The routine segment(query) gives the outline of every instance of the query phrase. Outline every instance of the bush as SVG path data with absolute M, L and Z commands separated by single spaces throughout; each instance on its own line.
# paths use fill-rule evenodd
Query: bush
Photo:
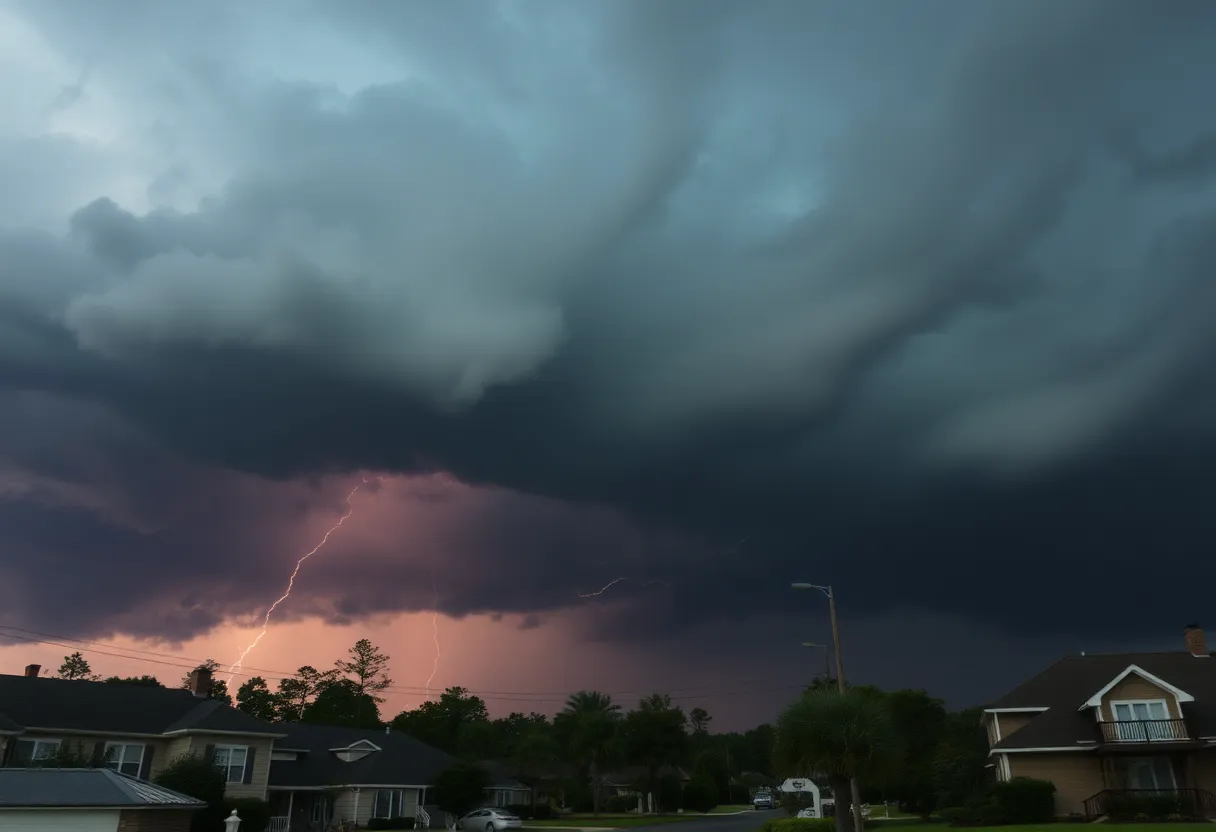
M 697 775 L 684 786 L 682 806 L 685 810 L 702 813 L 706 813 L 718 805 L 717 791 L 713 781 L 706 775 Z
M 1004 814 L 1004 823 L 1015 824 L 1038 824 L 1051 822 L 1055 816 L 1055 784 L 1049 781 L 1023 777 L 1016 777 L 1008 781 L 995 783 L 993 787 L 993 796 Z
M 474 764 L 458 762 L 436 775 L 433 792 L 435 804 L 445 812 L 460 816 L 481 806 L 485 799 L 484 790 L 490 783 L 490 775 L 482 768 Z
M 255 798 L 228 798 L 223 801 L 223 813 L 226 818 L 235 808 L 241 820 L 240 828 L 241 832 L 264 832 L 269 824 L 270 812 L 269 803 Z
M 414 817 L 400 816 L 391 818 L 373 818 L 368 821 L 365 829 L 372 830 L 409 830 L 414 829 L 415 822 Z
M 1053 821 L 1055 814 L 1055 785 L 1049 781 L 1018 777 L 1009 781 L 993 783 L 987 789 L 968 801 L 965 807 L 944 809 L 941 814 L 953 826 L 990 826 L 1014 824 L 1041 824 Z
M 835 832 L 835 821 L 831 818 L 784 818 L 768 820 L 760 827 L 760 832 Z
M 547 803 L 541 803 L 531 807 L 531 818 L 535 820 L 548 820 L 556 816 L 552 806 Z
M 639 798 L 637 794 L 631 795 L 617 795 L 605 796 L 601 802 L 601 811 L 611 814 L 619 814 L 631 812 L 635 812 L 639 803 Z
M 225 774 L 201 755 L 187 753 L 174 758 L 153 780 L 156 784 L 206 802 L 208 806 L 193 813 L 191 821 L 191 832 L 211 832 L 222 827 L 222 820 L 227 814 L 224 810 Z

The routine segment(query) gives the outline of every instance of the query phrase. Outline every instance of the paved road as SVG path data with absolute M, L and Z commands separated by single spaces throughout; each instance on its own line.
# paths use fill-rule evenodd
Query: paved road
M 752 811 L 741 814 L 718 816 L 708 815 L 702 819 L 691 820 L 647 826 L 631 827 L 621 832 L 693 832 L 754 832 L 766 820 L 786 816 L 783 809 Z

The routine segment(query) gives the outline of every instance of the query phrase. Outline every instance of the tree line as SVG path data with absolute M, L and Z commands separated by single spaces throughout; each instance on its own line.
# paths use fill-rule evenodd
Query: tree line
M 211 695 L 267 722 L 320 724 L 373 729 L 389 726 L 467 762 L 497 761 L 506 765 L 521 781 L 571 808 L 620 811 L 637 807 L 637 798 L 614 798 L 604 789 L 607 774 L 622 776 L 645 800 L 648 809 L 662 810 L 747 802 L 756 787 L 776 784 L 788 777 L 813 777 L 829 786 L 838 804 L 837 823 L 848 825 L 849 778 L 857 777 L 866 802 L 891 801 L 924 816 L 944 806 L 959 806 L 986 781 L 987 745 L 977 708 L 953 713 L 923 690 L 882 691 L 870 686 L 851 686 L 841 695 L 832 681 L 818 680 L 787 708 L 775 725 L 762 724 L 746 732 L 712 733 L 712 716 L 699 706 L 686 712 L 663 693 L 645 696 L 627 711 L 606 692 L 582 691 L 572 694 L 552 719 L 538 712 L 516 712 L 491 720 L 485 701 L 462 687 L 450 687 L 437 697 L 387 719 L 379 710 L 393 681 L 388 674 L 389 657 L 367 639 L 361 639 L 328 669 L 304 666 L 273 688 L 259 675 L 242 683 L 232 698 L 222 680 L 214 680 Z M 98 679 L 78 652 L 66 658 L 58 673 L 63 678 Z M 132 684 L 162 684 L 153 676 L 101 679 Z

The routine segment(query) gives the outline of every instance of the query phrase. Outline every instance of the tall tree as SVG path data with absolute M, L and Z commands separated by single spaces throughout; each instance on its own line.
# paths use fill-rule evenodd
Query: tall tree
M 877 772 L 886 773 L 899 752 L 898 742 L 887 701 L 864 691 L 850 690 L 844 694 L 830 689 L 806 691 L 782 713 L 777 726 L 776 758 L 785 770 L 797 774 L 823 773 L 830 782 L 836 802 L 836 827 L 839 832 L 848 832 L 853 826 L 850 791 L 850 778 L 864 782 L 867 775 Z
M 318 671 L 315 667 L 306 665 L 299 668 L 295 676 L 286 678 L 280 680 L 276 697 L 279 721 L 293 723 L 300 722 L 306 709 L 323 689 L 337 679 L 339 674 L 337 670 Z
M 376 701 L 372 696 L 362 691 L 354 681 L 349 679 L 340 679 L 325 686 L 303 712 L 302 723 L 345 727 L 350 728 L 377 728 L 382 725 Z
M 574 763 L 580 766 L 588 777 L 591 787 L 594 814 L 600 813 L 603 773 L 622 756 L 619 727 L 621 722 L 620 708 L 607 694 L 593 691 L 579 691 L 568 698 L 565 708 L 555 717 L 554 726 L 561 743 Z
M 641 700 L 638 707 L 626 716 L 623 725 L 623 736 L 626 754 L 631 762 L 644 768 L 646 772 L 644 788 L 650 799 L 650 804 L 654 806 L 661 771 L 664 767 L 677 765 L 685 759 L 689 752 L 689 739 L 685 729 L 686 719 L 682 710 L 673 706 L 668 695 L 654 694 Z
M 452 754 L 475 753 L 474 746 L 478 739 L 486 736 L 481 726 L 489 724 L 488 712 L 484 700 L 472 695 L 464 687 L 454 686 L 445 690 L 438 699 L 425 701 L 416 709 L 402 712 L 393 719 L 391 724 L 394 729 L 406 733 L 427 744 Z
M 83 656 L 81 652 L 77 651 L 65 657 L 57 672 L 58 679 L 95 681 L 101 678 L 92 672 L 90 664 Z
M 259 676 L 250 678 L 239 687 L 236 696 L 236 707 L 258 719 L 269 722 L 277 721 L 279 715 L 279 705 L 277 695 L 270 690 L 265 679 Z
M 989 761 L 988 741 L 981 723 L 982 709 L 975 708 L 948 714 L 932 758 L 931 770 L 937 795 L 938 808 L 963 805 L 988 783 L 989 777 L 986 767 Z
M 899 739 L 901 757 L 887 778 L 885 785 L 886 794 L 926 819 L 937 807 L 937 786 L 934 779 L 934 757 L 947 720 L 947 711 L 942 701 L 931 697 L 923 690 L 898 690 L 885 694 L 891 714 L 893 727 Z
M 701 736 L 707 735 L 709 731 L 709 725 L 712 720 L 712 718 L 706 710 L 700 707 L 692 709 L 689 714 L 689 723 L 693 734 Z
M 113 676 L 103 679 L 104 683 L 160 687 L 166 687 L 154 676 L 146 675 L 135 677 L 125 677 Z
M 351 658 L 347 660 L 336 660 L 335 665 L 337 670 L 352 678 L 360 693 L 369 695 L 378 703 L 382 703 L 385 699 L 379 694 L 392 685 L 394 681 L 387 675 L 387 668 L 390 657 L 377 648 L 367 639 L 359 639 L 349 651 Z
M 212 675 L 212 684 L 208 698 L 222 701 L 226 705 L 232 706 L 232 698 L 228 691 L 226 680 L 215 679 L 216 672 L 221 670 L 219 663 L 212 658 L 208 658 L 198 667 L 209 671 Z M 190 673 L 187 673 L 183 678 L 179 687 L 184 688 L 190 688 Z

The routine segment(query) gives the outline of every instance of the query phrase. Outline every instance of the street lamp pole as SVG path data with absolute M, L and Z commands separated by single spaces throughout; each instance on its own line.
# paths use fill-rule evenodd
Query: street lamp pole
M 847 691 L 842 659 L 840 639 L 834 592 L 831 586 L 816 585 L 808 583 L 796 582 L 791 585 L 794 590 L 818 590 L 826 596 L 829 602 L 829 610 L 837 677 L 838 690 L 842 695 Z M 863 821 L 860 803 L 859 785 L 856 777 L 850 777 L 851 798 L 855 832 L 863 832 Z

